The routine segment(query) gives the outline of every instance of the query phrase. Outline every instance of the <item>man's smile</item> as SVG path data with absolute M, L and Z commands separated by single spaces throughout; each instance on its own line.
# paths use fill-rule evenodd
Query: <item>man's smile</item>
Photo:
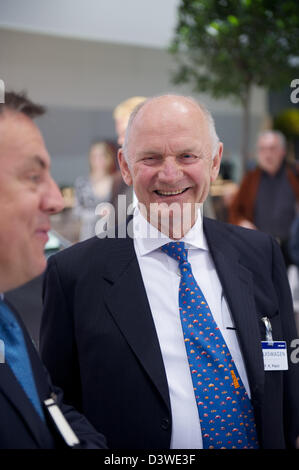
M 170 191 L 160 190 L 156 190 L 154 191 L 157 195 L 165 197 L 166 195 L 166 197 L 179 195 L 184 193 L 189 189 L 191 189 L 188 187 L 186 188 L 184 188 L 176 190 Z

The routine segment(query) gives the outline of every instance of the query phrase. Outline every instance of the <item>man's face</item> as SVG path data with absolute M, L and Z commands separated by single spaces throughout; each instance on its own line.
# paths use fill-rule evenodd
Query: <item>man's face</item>
M 50 158 L 45 147 L 43 139 L 37 127 L 29 118 L 22 114 L 6 111 L 0 117 L 0 207 L 1 217 L 0 240 L 0 290 L 8 290 L 24 283 L 42 273 L 46 265 L 44 254 L 44 247 L 48 239 L 47 233 L 50 228 L 49 216 L 63 209 L 63 200 L 59 190 L 49 173 Z
M 206 118 L 201 110 L 193 103 L 186 99 L 178 97 L 161 97 L 147 104 L 140 110 L 133 122 L 129 137 L 128 148 L 128 164 L 124 158 L 123 151 L 119 150 L 119 161 L 124 180 L 128 185 L 133 184 L 134 190 L 139 201 L 145 206 L 149 215 L 151 204 L 160 203 L 172 204 L 177 202 L 182 208 L 184 203 L 190 203 L 192 207 L 197 203 L 203 203 L 207 196 L 211 182 L 215 180 L 218 174 L 222 150 L 222 144 L 219 145 L 215 158 L 212 160 L 212 143 Z
M 280 141 L 278 137 L 274 134 L 266 134 L 268 135 L 261 136 L 258 141 L 257 146 L 258 161 L 261 168 L 268 173 L 274 175 L 279 169 L 281 165 L 285 155 L 285 150 Z

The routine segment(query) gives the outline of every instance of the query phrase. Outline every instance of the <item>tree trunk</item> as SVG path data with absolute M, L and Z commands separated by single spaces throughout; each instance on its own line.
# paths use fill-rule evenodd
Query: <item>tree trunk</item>
M 250 128 L 250 100 L 251 96 L 250 91 L 250 87 L 249 85 L 243 95 L 242 100 L 243 115 L 242 124 L 241 150 L 241 178 L 242 178 L 247 169 L 247 165 L 249 158 L 249 150 Z

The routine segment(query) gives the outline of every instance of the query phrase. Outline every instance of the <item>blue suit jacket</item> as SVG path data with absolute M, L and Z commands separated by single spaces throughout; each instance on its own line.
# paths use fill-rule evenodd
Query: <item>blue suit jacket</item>
M 46 423 L 42 421 L 8 365 L 2 362 L 0 365 L 0 449 L 47 449 L 67 447 L 62 439 L 56 430 L 54 425 L 49 418 L 45 409 Z M 90 425 L 86 419 L 71 407 L 62 403 L 62 391 L 52 385 L 49 375 L 42 363 L 38 354 L 19 316 L 14 312 L 23 330 L 28 353 L 30 359 L 38 393 L 42 402 L 50 396 L 53 391 L 56 394 L 58 403 L 65 417 L 80 440 L 80 448 L 106 448 L 105 439 Z
M 148 449 L 169 448 L 171 436 L 171 413 L 168 386 L 158 339 L 133 245 L 131 238 L 99 239 L 95 237 L 65 250 L 50 258 L 45 280 L 44 291 L 45 306 L 42 322 L 40 345 L 43 358 L 56 381 L 64 390 L 66 400 L 83 411 L 97 429 L 106 435 L 109 448 L 139 448 Z M 274 340 L 286 340 L 289 354 L 292 339 L 297 337 L 290 292 L 282 255 L 276 242 L 266 234 L 204 218 L 204 229 L 211 253 L 233 317 L 249 381 L 260 444 L 261 448 L 277 448 L 294 447 L 296 438 L 299 433 L 299 365 L 289 361 L 289 371 L 264 372 L 261 342 L 265 337 L 265 328 L 261 318 L 267 316 L 271 321 Z

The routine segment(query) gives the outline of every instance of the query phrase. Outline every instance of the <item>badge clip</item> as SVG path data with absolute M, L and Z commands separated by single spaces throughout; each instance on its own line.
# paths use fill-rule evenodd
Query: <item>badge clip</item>
M 50 398 L 44 401 L 44 403 L 57 429 L 64 440 L 69 447 L 74 447 L 80 444 L 80 442 L 78 438 L 74 432 L 65 418 L 59 407 L 56 402 L 56 397 L 54 393 L 53 393 Z
M 266 341 L 269 343 L 273 343 L 272 328 L 271 323 L 268 317 L 262 317 L 261 319 L 265 325 L 266 331 Z

